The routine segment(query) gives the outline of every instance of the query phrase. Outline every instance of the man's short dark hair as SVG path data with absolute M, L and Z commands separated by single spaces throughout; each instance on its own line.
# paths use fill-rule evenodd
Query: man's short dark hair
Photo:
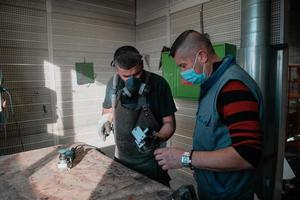
M 193 30 L 187 30 L 182 33 L 177 37 L 172 46 L 170 50 L 170 54 L 173 58 L 179 49 L 184 54 L 196 53 L 200 48 L 205 48 L 209 54 L 215 54 L 212 44 L 207 34 L 203 34 Z
M 124 69 L 129 69 L 137 65 L 142 62 L 142 57 L 136 48 L 132 46 L 122 46 L 116 50 L 114 54 L 112 63 L 111 63 L 114 68 L 116 66 Z

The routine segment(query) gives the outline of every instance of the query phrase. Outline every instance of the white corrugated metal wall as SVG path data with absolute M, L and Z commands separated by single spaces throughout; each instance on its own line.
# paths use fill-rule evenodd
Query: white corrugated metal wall
M 106 83 L 113 74 L 114 70 L 110 66 L 113 53 L 119 46 L 130 44 L 135 46 L 135 3 L 133 0 L 121 1 L 104 1 L 88 0 L 78 1 L 68 0 L 70 1 L 52 0 L 52 14 L 53 61 L 56 66 L 54 70 L 55 80 L 55 90 L 57 94 L 57 112 L 58 116 L 57 127 L 59 131 L 59 138 L 63 137 L 63 142 L 72 142 L 73 138 L 73 131 L 75 132 L 75 140 L 84 141 L 84 138 L 91 137 L 91 133 L 97 130 L 84 130 L 81 128 L 94 127 L 98 120 L 105 91 Z M 85 57 L 85 62 L 93 62 L 96 82 L 90 85 L 77 85 L 76 80 L 76 74 L 74 68 L 74 63 L 79 62 L 83 62 Z M 69 129 L 73 130 L 70 133 L 63 131 Z
M 300 2 L 295 0 L 294 0 L 289 4 L 291 4 L 290 9 L 290 15 L 289 28 L 290 26 L 289 35 L 289 64 L 300 64 L 300 42 L 299 38 L 300 32 L 300 24 L 298 20 L 300 17 L 298 12 L 300 7 Z
M 135 45 L 135 0 L 68 0 L 64 1 L 58 0 L 0 0 L 0 66 L 4 75 L 4 86 L 8 88 L 12 96 L 13 106 L 16 116 L 16 121 L 8 111 L 9 120 L 6 126 L 7 138 L 4 133 L 4 126 L 0 124 L 0 154 L 6 154 L 21 151 L 21 142 L 18 131 L 20 131 L 25 150 L 44 147 L 58 143 L 91 140 L 95 139 L 88 133 L 96 132 L 95 126 L 100 115 L 100 110 L 104 95 L 105 84 L 113 73 L 109 65 L 114 51 L 117 47 L 127 44 Z M 87 63 L 93 61 L 96 80 L 94 84 L 78 86 L 76 82 L 75 62 L 83 62 L 85 57 Z M 18 124 L 13 123 L 18 120 Z M 87 128 L 92 125 L 91 129 Z
M 137 1 L 136 26 L 135 25 L 135 4 L 133 0 L 122 1 L 118 0 L 103 1 L 87 0 L 82 1 L 74 0 L 63 1 L 57 0 L 37 0 L 15 1 L 2 0 L 0 8 L 1 20 L 1 64 L 5 78 L 5 84 L 12 93 L 16 117 L 20 124 L 24 142 L 27 149 L 50 145 L 55 142 L 71 142 L 89 137 L 87 133 L 91 130 L 85 128 L 96 124 L 104 94 L 105 84 L 113 72 L 109 65 L 114 50 L 121 45 L 129 44 L 136 45 L 140 52 L 146 56 L 145 68 L 159 74 L 158 67 L 161 49 L 163 45 L 169 46 L 182 31 L 189 29 L 194 29 L 200 31 L 200 6 L 198 1 L 188 0 L 157 0 L 153 1 L 143 0 Z M 240 32 L 240 0 L 214 0 L 203 3 L 204 28 L 205 32 L 209 33 L 213 42 L 230 42 L 239 46 Z M 178 107 L 177 120 L 178 127 L 172 142 L 172 146 L 183 146 L 187 149 L 191 148 L 191 138 L 195 119 L 196 101 L 175 100 Z M 93 62 L 96 79 L 95 84 L 80 86 L 76 84 L 75 62 L 83 62 L 84 58 L 88 62 Z M 20 144 L 16 124 L 10 123 L 7 127 L 9 137 L 13 146 Z M 73 136 L 73 128 L 78 135 Z
M 0 24 L 1 36 L 0 49 L 1 53 L 0 66 L 3 71 L 4 79 L 4 84 L 9 90 L 12 96 L 13 102 L 13 107 L 16 114 L 16 119 L 20 124 L 12 123 L 14 120 L 10 112 L 7 127 L 7 138 L 5 138 L 4 131 L 4 127 L 0 125 L 1 131 L 1 141 L 0 152 L 9 153 L 22 150 L 18 130 L 23 134 L 23 142 L 28 144 L 25 147 L 26 150 L 31 148 L 31 143 L 36 141 L 36 137 L 43 137 L 43 141 L 36 145 L 45 146 L 49 145 L 47 134 L 47 124 L 51 122 L 51 110 L 48 112 L 43 112 L 43 107 L 51 107 L 50 96 L 51 91 L 44 85 L 48 81 L 43 68 L 43 61 L 48 59 L 47 28 L 47 24 L 46 5 L 45 1 L 36 0 L 28 1 L 16 1 L 2 0 L 0 6 L 0 13 L 1 17 Z M 5 149 L 8 144 L 11 148 Z

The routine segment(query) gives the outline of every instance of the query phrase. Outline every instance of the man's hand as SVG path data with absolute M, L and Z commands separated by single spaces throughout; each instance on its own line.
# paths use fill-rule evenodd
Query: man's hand
M 7 103 L 5 99 L 3 99 L 2 103 L 1 107 L 2 105 L 2 108 L 6 108 L 7 104 Z
M 109 122 L 109 118 L 108 114 L 103 114 L 105 115 L 102 115 L 100 120 L 98 124 L 98 133 L 100 137 L 103 140 L 101 141 L 105 141 L 107 136 L 109 136 L 109 135 L 112 131 L 112 125 L 110 121 Z
M 155 158 L 158 162 L 158 163 L 162 168 L 164 170 L 173 169 L 177 169 L 182 167 L 181 160 L 181 158 L 184 152 L 184 150 L 172 148 L 161 148 L 154 151 Z
M 146 134 L 145 141 L 146 145 L 153 146 L 154 148 L 158 147 L 163 140 L 158 137 L 159 133 L 156 132 L 150 128 L 149 127 L 149 131 Z
M 149 134 L 151 135 L 146 135 L 146 137 L 144 139 L 145 145 L 140 149 L 138 150 L 142 153 L 149 153 L 149 151 L 153 151 L 158 147 L 159 147 L 162 141 L 160 138 L 159 138 L 154 134 Z

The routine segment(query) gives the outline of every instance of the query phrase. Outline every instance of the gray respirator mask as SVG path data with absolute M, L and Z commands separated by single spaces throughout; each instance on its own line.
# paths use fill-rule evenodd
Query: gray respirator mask
M 132 97 L 134 97 L 138 95 L 145 96 L 149 93 L 150 87 L 141 81 L 141 79 L 131 76 L 125 82 L 125 86 L 122 90 L 122 93 L 123 95 L 131 98 Z

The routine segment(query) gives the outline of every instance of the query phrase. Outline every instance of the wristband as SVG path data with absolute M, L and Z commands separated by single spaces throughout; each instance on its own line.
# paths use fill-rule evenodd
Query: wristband
M 191 170 L 194 170 L 194 167 L 192 165 L 192 157 L 194 150 L 192 149 L 189 156 L 190 161 L 189 166 Z

